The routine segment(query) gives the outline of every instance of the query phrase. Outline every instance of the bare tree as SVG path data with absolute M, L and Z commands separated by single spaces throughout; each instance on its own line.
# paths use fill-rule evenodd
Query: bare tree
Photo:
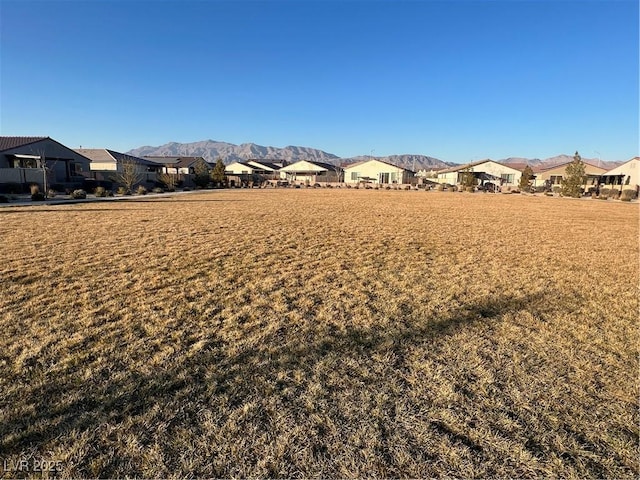
M 113 180 L 125 187 L 126 193 L 132 193 L 134 186 L 142 181 L 143 177 L 139 164 L 133 159 L 126 156 L 120 163 L 121 169 L 113 176 Z
M 169 173 L 159 173 L 157 176 L 158 181 L 162 183 L 168 191 L 175 191 L 176 186 L 178 181 L 177 175 Z
M 342 183 L 343 180 L 342 180 L 344 173 L 344 169 L 339 165 L 335 165 L 334 168 L 334 170 L 336 174 L 338 183 Z

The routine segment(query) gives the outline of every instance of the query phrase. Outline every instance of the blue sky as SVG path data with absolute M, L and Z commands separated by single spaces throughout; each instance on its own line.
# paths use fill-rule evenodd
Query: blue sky
M 422 154 L 460 163 L 485 158 L 499 159 L 514 156 L 545 158 L 579 150 L 583 157 L 625 161 L 639 153 L 639 16 L 637 0 L 439 1 L 136 1 L 58 1 L 0 0 L 0 131 L 2 135 L 48 135 L 71 147 L 102 147 L 125 151 L 139 146 L 210 139 L 240 144 L 248 142 L 281 147 L 292 145 L 315 147 L 344 157 L 360 155 Z

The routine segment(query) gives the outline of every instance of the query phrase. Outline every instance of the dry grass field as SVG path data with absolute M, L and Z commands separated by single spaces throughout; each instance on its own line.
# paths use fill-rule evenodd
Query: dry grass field
M 12 468 L 22 459 L 60 462 L 51 477 L 494 477 L 639 478 L 638 205 L 603 201 L 465 193 L 305 189 L 216 191 L 163 198 L 138 197 L 134 201 L 0 209 L 0 329 L 0 462 L 4 462 L 4 477 L 41 474 Z

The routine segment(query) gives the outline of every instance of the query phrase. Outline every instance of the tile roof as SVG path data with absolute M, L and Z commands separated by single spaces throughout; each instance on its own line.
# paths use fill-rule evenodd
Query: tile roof
M 8 150 L 26 145 L 40 141 L 50 137 L 24 137 L 4 136 L 0 136 L 0 151 Z

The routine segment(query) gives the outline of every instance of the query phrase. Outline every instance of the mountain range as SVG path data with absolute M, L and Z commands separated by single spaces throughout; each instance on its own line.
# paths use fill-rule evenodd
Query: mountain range
M 237 161 L 246 161 L 252 159 L 279 160 L 291 163 L 301 160 L 315 161 L 337 165 L 344 165 L 372 158 L 394 164 L 414 171 L 439 169 L 458 165 L 457 163 L 449 162 L 430 156 L 412 154 L 394 155 L 382 157 L 361 156 L 345 158 L 314 148 L 297 146 L 287 146 L 283 148 L 259 145 L 252 143 L 235 144 L 211 140 L 205 140 L 191 143 L 182 143 L 172 142 L 159 146 L 144 146 L 130 150 L 128 154 L 140 157 L 147 156 L 200 156 L 211 162 L 220 158 L 227 164 Z M 512 157 L 496 161 L 516 166 L 525 164 L 535 167 L 542 168 L 572 161 L 573 156 L 561 154 L 547 159 Z M 619 165 L 619 162 L 612 162 L 583 158 L 584 161 L 609 169 Z

